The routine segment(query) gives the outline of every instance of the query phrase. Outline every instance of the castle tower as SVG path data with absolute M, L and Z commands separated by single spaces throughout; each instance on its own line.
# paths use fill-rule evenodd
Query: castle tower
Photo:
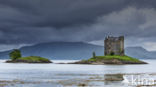
M 123 56 L 124 54 L 124 36 L 117 37 L 113 37 L 107 36 L 109 37 L 106 37 L 104 42 L 105 44 L 105 53 L 103 54 L 108 55 L 118 55 Z

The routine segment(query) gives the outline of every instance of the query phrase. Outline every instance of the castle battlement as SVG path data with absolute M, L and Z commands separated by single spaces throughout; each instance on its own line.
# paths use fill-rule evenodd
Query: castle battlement
M 124 55 L 124 36 L 116 37 L 115 37 L 110 36 L 106 37 L 104 42 L 105 44 L 105 53 L 103 54 L 108 55 Z

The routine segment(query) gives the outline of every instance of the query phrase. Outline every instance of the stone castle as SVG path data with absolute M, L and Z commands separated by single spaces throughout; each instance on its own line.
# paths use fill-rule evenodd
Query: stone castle
M 106 37 L 104 42 L 105 44 L 105 53 L 103 54 L 108 55 L 118 55 L 123 56 L 124 54 L 124 36 L 117 37 L 113 37 L 107 36 L 109 37 Z

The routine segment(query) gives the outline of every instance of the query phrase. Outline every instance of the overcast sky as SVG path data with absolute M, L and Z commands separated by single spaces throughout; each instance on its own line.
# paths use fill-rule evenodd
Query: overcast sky
M 71 41 L 78 42 L 76 41 L 90 42 L 96 44 L 102 45 L 104 38 L 108 35 L 117 36 L 124 35 L 126 40 L 126 46 L 141 46 L 149 50 L 156 50 L 156 0 L 0 0 L 0 51 L 2 51 L 14 48 L 18 48 L 22 46 L 40 43 L 46 42 L 59 41 Z

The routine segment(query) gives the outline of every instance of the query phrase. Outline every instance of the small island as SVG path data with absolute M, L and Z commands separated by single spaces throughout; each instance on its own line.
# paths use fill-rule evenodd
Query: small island
M 20 50 L 16 49 L 12 51 L 9 55 L 11 60 L 6 61 L 6 63 L 51 63 L 53 62 L 49 60 L 49 59 L 37 56 L 33 56 L 23 57 L 22 58 Z
M 107 56 L 96 56 L 87 60 L 82 60 L 71 64 L 93 64 L 97 65 L 110 64 L 115 64 L 119 65 L 124 64 L 146 64 L 148 63 L 138 60 L 138 59 L 127 56 L 122 56 L 114 55 L 111 55 Z
M 95 64 L 99 65 L 108 64 L 147 64 L 147 63 L 138 59 L 130 57 L 126 55 L 125 56 L 124 49 L 124 36 L 116 37 L 112 37 L 108 36 L 107 38 L 106 36 L 104 43 L 105 41 L 105 48 L 104 48 L 105 50 L 104 55 L 106 56 L 96 56 L 96 54 L 97 53 L 93 52 L 93 57 L 87 60 L 82 60 L 71 64 Z

